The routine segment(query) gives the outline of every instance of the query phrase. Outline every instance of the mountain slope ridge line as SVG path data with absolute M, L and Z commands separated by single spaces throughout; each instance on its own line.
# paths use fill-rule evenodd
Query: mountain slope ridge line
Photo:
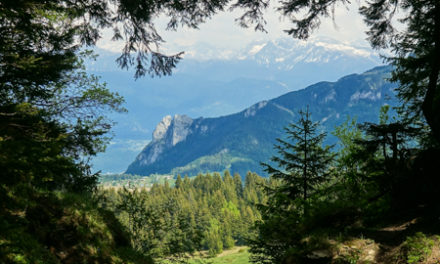
M 270 100 L 261 101 L 237 113 L 214 118 L 203 118 L 192 119 L 184 115 L 176 115 L 162 138 L 150 142 L 142 151 L 128 168 L 126 173 L 131 174 L 148 175 L 156 173 L 164 174 L 168 173 L 193 175 L 204 172 L 229 170 L 245 175 L 247 171 L 253 171 L 265 175 L 259 165 L 259 161 L 268 161 L 275 152 L 273 145 L 277 138 L 283 137 L 283 127 L 294 121 L 297 112 L 309 104 L 313 121 L 321 121 L 323 130 L 330 132 L 338 125 L 345 121 L 348 116 L 357 118 L 358 122 L 376 122 L 381 105 L 388 104 L 392 106 L 398 105 L 394 92 L 397 84 L 388 82 L 391 66 L 380 66 L 360 74 L 352 74 L 341 78 L 335 82 L 320 82 L 297 91 L 290 92 Z M 210 157 L 220 154 L 226 150 L 227 154 L 217 164 L 208 158 L 209 162 L 204 163 L 202 157 Z M 330 144 L 337 142 L 333 135 L 329 135 L 326 143 Z M 198 159 L 198 166 L 185 166 Z M 153 160 L 147 158 L 153 156 L 157 157 Z M 176 142 L 175 135 L 179 136 Z M 178 169 L 186 167 L 191 169 Z

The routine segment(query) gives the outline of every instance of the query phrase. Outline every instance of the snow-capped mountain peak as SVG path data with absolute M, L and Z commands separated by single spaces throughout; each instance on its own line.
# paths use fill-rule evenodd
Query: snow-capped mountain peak
M 240 54 L 246 54 L 245 59 L 254 61 L 261 65 L 274 66 L 280 69 L 289 70 L 293 68 L 299 63 L 334 63 L 335 61 L 352 59 L 356 57 L 360 57 L 380 64 L 380 59 L 378 54 L 368 47 L 353 46 L 347 43 L 340 42 L 329 38 L 317 38 L 304 41 L 284 38 L 261 43 L 251 44 Z
M 252 55 L 256 54 L 264 48 L 267 44 L 268 43 L 263 43 L 263 44 L 251 46 L 253 47 L 249 50 L 248 55 Z

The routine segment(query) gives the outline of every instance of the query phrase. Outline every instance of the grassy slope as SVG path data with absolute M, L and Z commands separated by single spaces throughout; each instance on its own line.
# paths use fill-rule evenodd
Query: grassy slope
M 208 263 L 213 264 L 249 264 L 250 262 L 249 260 L 250 254 L 248 251 L 247 247 L 236 247 L 229 250 L 226 250 L 217 256 L 213 258 L 202 258 L 196 257 L 190 260 L 189 263 L 192 264 Z

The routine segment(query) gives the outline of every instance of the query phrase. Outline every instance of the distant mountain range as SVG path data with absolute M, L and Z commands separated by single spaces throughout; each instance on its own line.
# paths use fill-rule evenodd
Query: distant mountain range
M 230 170 L 244 175 L 248 170 L 263 174 L 259 161 L 268 161 L 275 153 L 273 146 L 277 138 L 284 137 L 283 128 L 291 122 L 295 122 L 299 116 L 297 112 L 309 105 L 313 120 L 320 121 L 322 125 L 321 129 L 330 133 L 335 127 L 346 120 L 348 116 L 357 118 L 358 122 L 372 121 L 377 122 L 380 107 L 385 104 L 394 105 L 398 104 L 393 93 L 396 85 L 387 81 L 390 76 L 390 66 L 377 67 L 362 74 L 353 74 L 344 77 L 335 82 L 319 82 L 302 90 L 290 92 L 274 99 L 260 102 L 238 113 L 215 118 L 201 118 L 193 119 L 184 115 L 165 116 L 159 123 L 153 133 L 152 140 L 140 153 L 125 172 L 129 174 L 149 175 L 156 173 L 163 174 L 176 173 L 192 175 L 202 172 Z M 329 133 L 326 143 L 330 144 L 336 142 L 336 138 Z
M 346 44 L 330 38 L 317 38 L 306 41 L 295 40 L 290 38 L 284 38 L 271 41 L 253 43 L 241 51 L 229 53 L 215 50 L 203 50 L 208 58 L 215 58 L 215 53 L 223 59 L 196 60 L 192 57 L 201 58 L 201 56 L 191 51 L 188 57 L 180 66 L 177 73 L 196 74 L 207 76 L 211 79 L 216 80 L 235 79 L 238 73 L 242 78 L 274 81 L 283 84 L 291 90 L 297 90 L 311 84 L 324 80 L 333 81 L 342 76 L 353 73 L 360 73 L 368 69 L 381 64 L 381 58 L 367 46 Z
M 341 43 L 335 40 L 320 38 L 305 42 L 291 39 L 280 39 L 267 42 L 256 42 L 241 50 L 232 52 L 217 50 L 200 44 L 187 50 L 187 54 L 171 76 L 156 78 L 145 77 L 137 80 L 133 80 L 133 72 L 120 70 L 115 63 L 118 54 L 98 50 L 99 57 L 97 61 L 87 63 L 87 71 L 102 76 L 102 80 L 107 82 L 109 88 L 124 96 L 129 114 L 111 116 L 117 123 L 114 129 L 115 136 L 105 153 L 100 154 L 94 161 L 94 168 L 106 172 L 122 172 L 151 139 L 152 129 L 165 115 L 185 114 L 193 118 L 223 116 L 237 112 L 259 101 L 270 99 L 320 81 L 334 81 L 347 74 L 359 73 L 381 64 L 381 58 L 369 48 L 361 45 Z

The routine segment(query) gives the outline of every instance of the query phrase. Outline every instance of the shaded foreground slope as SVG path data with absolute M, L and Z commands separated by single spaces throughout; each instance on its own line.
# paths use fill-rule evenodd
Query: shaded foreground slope
M 25 210 L 8 210 L 8 213 L 0 215 L 0 263 L 104 263 L 154 263 L 151 259 L 133 250 L 130 243 L 130 236 L 121 225 L 112 212 L 99 208 L 91 198 L 74 194 L 62 193 L 53 194 L 49 193 L 32 193 L 31 202 L 27 205 Z

